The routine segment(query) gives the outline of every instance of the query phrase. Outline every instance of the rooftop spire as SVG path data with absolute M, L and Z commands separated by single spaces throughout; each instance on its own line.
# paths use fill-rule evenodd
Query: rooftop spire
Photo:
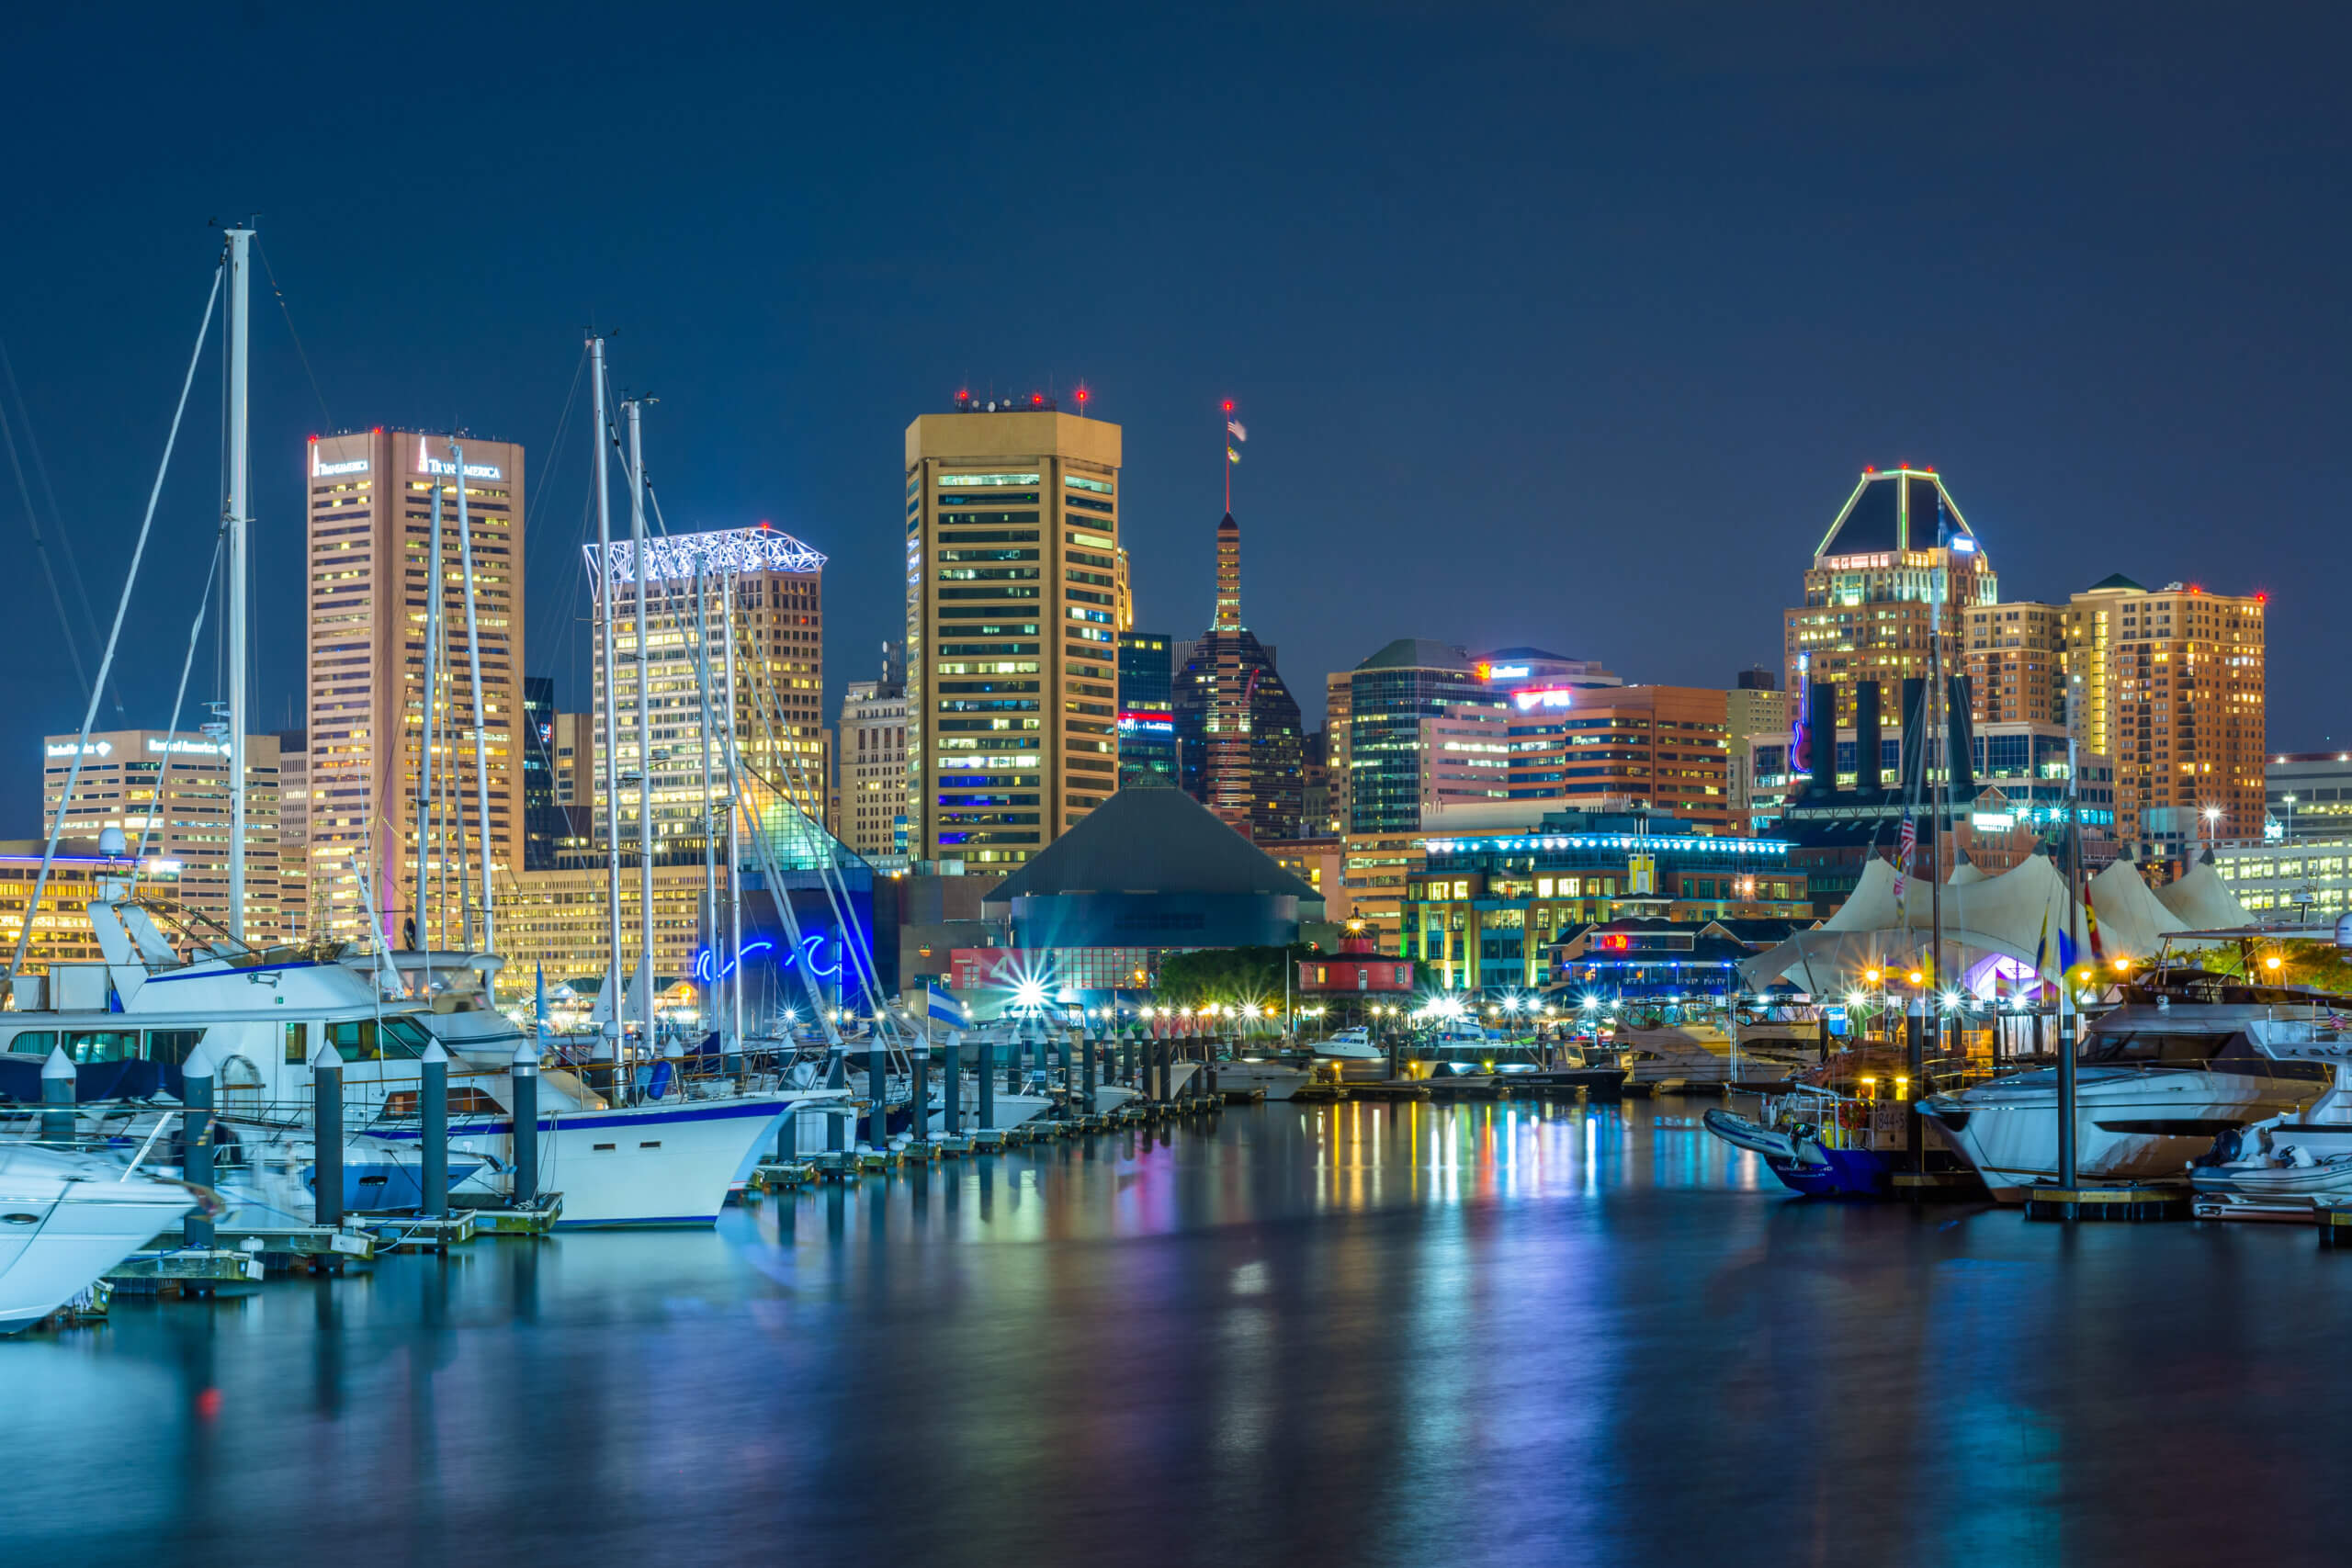
M 1240 536 L 1238 524 L 1228 511 L 1218 525 L 1216 533 L 1216 596 L 1213 627 L 1218 630 L 1240 629 L 1242 624 L 1240 614 Z

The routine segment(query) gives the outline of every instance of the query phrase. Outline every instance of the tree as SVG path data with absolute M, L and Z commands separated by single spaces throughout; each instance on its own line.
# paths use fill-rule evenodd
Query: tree
M 1237 1004 L 1251 1001 L 1279 1003 L 1285 991 L 1285 967 L 1315 953 L 1315 947 L 1302 942 L 1286 948 L 1268 946 L 1194 951 L 1172 955 L 1160 965 L 1156 994 L 1169 1002 L 1188 1007 L 1212 1002 Z

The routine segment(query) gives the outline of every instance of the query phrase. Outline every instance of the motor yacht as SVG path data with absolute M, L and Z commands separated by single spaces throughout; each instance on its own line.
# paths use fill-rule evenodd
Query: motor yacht
M 200 1204 L 218 1213 L 213 1194 L 93 1155 L 22 1144 L 0 1145 L 0 1334 L 18 1333 L 48 1318 Z
M 1374 1041 L 1368 1026 L 1352 1026 L 1336 1031 L 1330 1035 L 1312 1043 L 1308 1048 L 1313 1056 L 1348 1061 L 1375 1061 L 1382 1058 L 1383 1051 Z
M 1284 1061 L 1280 1055 L 1263 1054 L 1216 1062 L 1215 1066 L 1219 1089 L 1261 1090 L 1268 1102 L 1289 1100 L 1299 1088 L 1315 1080 L 1311 1058 Z
M 2077 1173 L 2084 1179 L 2151 1179 L 2178 1177 L 2222 1134 L 2287 1114 L 2318 1097 L 2331 1073 L 2324 1062 L 2274 1059 L 2257 1047 L 2249 1032 L 2286 1012 L 2306 1012 L 2312 995 L 2282 987 L 2251 985 L 2200 970 L 2158 971 L 2125 987 L 2121 1003 L 2092 1021 L 2077 1050 Z M 1998 1201 L 2023 1201 L 2032 1182 L 2056 1178 L 2058 1150 L 2058 1072 L 2043 1067 L 1923 1100 L 1919 1110 L 1973 1167 Z
M 1610 1048 L 1629 1054 L 1633 1085 L 1636 1089 L 1668 1090 L 1691 1084 L 1723 1085 L 1737 1077 L 1730 1033 L 1719 1021 L 1693 1015 L 1622 1020 L 1611 1036 Z

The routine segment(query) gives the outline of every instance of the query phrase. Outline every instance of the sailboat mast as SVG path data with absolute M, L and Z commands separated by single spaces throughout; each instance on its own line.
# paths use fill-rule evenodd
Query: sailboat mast
M 442 488 L 437 479 L 427 474 L 432 482 L 422 703 L 419 729 L 418 796 L 416 835 L 415 947 L 429 953 L 434 944 L 429 920 L 431 840 L 436 800 L 434 740 L 437 705 L 438 656 L 440 650 L 439 609 L 442 571 L 441 546 L 443 521 Z M 430 964 L 428 959 L 425 973 L 428 992 L 430 985 Z M 432 900 L 432 913 L 438 913 L 437 900 Z
M 227 518 L 229 527 L 228 657 L 230 832 L 228 853 L 229 927 L 238 942 L 249 941 L 246 919 L 247 761 L 247 709 L 248 586 L 250 539 L 249 321 L 251 229 L 239 228 L 227 231 L 229 255 Z
M 631 573 L 634 583 L 636 696 L 639 773 L 639 960 L 645 977 L 642 1025 L 648 1052 L 653 1051 L 656 1040 L 652 972 L 653 829 L 651 820 L 650 669 L 646 599 L 649 580 L 644 476 L 641 448 L 641 399 L 630 399 L 625 404 L 628 422 L 632 541 Z
M 708 654 L 707 591 L 707 551 L 698 552 L 695 562 L 695 666 L 700 708 L 702 817 L 705 868 L 703 930 L 714 951 L 720 947 L 716 857 L 717 827 L 713 807 L 712 727 L 714 721 Z M 725 960 L 713 965 L 713 993 L 706 996 L 706 1009 L 710 1024 L 717 1025 L 716 976 L 719 968 L 738 956 L 730 952 Z
M 733 572 L 722 578 L 722 634 L 725 645 L 726 759 L 728 820 L 728 855 L 730 951 L 738 956 L 729 988 L 729 1031 L 727 1043 L 731 1049 L 741 1049 L 744 971 L 739 959 L 741 952 L 741 859 L 739 829 L 741 791 L 736 762 L 736 717 L 738 709 L 732 604 Z
M 476 770 L 477 818 L 483 880 L 481 891 L 481 953 L 494 953 L 493 904 L 484 707 L 478 632 L 477 606 L 462 451 L 453 440 L 450 450 L 458 492 L 458 524 L 473 726 L 473 749 Z
M 610 430 L 607 414 L 604 339 L 598 335 L 590 340 L 593 389 L 594 491 L 600 580 L 595 587 L 601 612 L 601 648 L 604 719 L 601 749 L 606 808 L 605 832 L 608 866 L 607 905 L 610 961 L 606 980 L 608 1014 L 605 1026 L 607 1037 L 615 1041 L 616 1059 L 623 1032 L 618 988 L 622 984 L 623 961 L 620 916 L 619 821 L 616 661 L 613 598 L 612 548 L 607 467 Z

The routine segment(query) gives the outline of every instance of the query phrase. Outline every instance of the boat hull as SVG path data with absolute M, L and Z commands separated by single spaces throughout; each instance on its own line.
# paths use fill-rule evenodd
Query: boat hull
M 699 1226 L 714 1224 L 740 1170 L 772 1141 L 784 1115 L 801 1097 L 775 1095 L 544 1114 L 538 1120 L 538 1190 L 564 1195 L 559 1228 L 572 1229 L 642 1226 Z M 512 1120 L 452 1121 L 451 1153 L 476 1156 L 507 1172 L 514 1161 Z M 511 1178 L 477 1177 L 477 1186 L 511 1190 Z
M 2226 1134 L 2218 1140 L 2213 1155 L 2190 1168 L 2190 1179 L 2199 1217 L 2232 1217 L 2232 1210 L 2304 1217 L 2320 1206 L 2352 1203 L 2352 1122 L 2301 1123 L 2282 1120 L 2249 1127 L 2235 1141 Z
M 2319 1086 L 2306 1081 L 2206 1071 L 2137 1071 L 2085 1067 L 2077 1088 L 2077 1173 L 2082 1179 L 2149 1180 L 2180 1177 L 2193 1160 L 2209 1153 L 2217 1134 L 2280 1114 L 2315 1095 Z M 2054 1072 L 2045 1069 L 1922 1101 L 1921 1109 L 2002 1202 L 2023 1202 L 2034 1182 L 2054 1179 L 2057 1173 L 2057 1098 Z
M 0 1335 L 20 1332 L 47 1318 L 178 1221 L 197 1204 L 188 1188 L 136 1175 L 123 1181 L 120 1166 L 43 1150 L 11 1150 L 0 1155 Z
M 1221 1061 L 1215 1066 L 1219 1089 L 1261 1089 L 1267 1102 L 1289 1100 L 1300 1087 L 1312 1081 L 1313 1075 L 1306 1069 L 1277 1062 L 1255 1061 Z

